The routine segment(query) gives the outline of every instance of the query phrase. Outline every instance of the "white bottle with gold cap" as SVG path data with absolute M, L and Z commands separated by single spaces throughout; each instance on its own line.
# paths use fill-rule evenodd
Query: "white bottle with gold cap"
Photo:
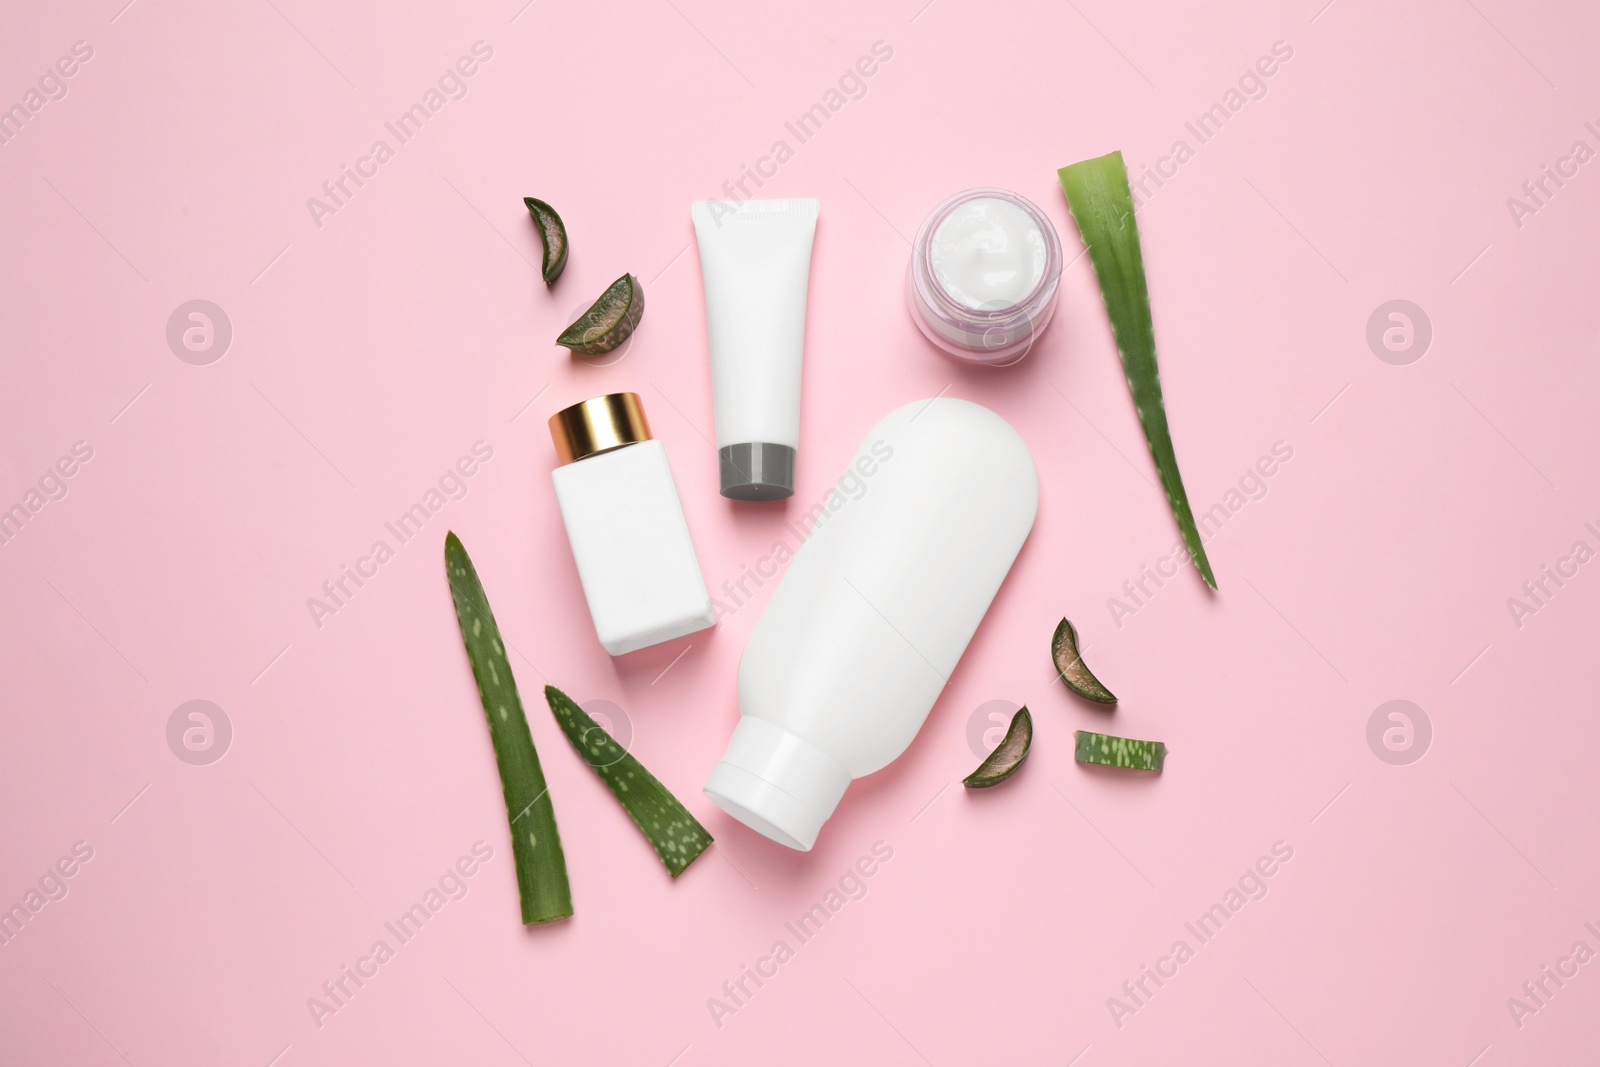
M 608 653 L 617 656 L 712 626 L 716 620 L 663 444 L 653 439 L 637 393 L 623 392 L 597 397 L 561 410 L 548 421 L 560 465 L 552 472 L 552 481 L 597 635 Z

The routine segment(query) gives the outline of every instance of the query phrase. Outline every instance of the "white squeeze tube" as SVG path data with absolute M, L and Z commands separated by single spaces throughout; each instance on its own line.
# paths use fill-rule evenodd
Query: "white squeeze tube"
M 810 260 L 819 207 L 817 199 L 698 201 L 692 207 L 705 292 L 721 494 L 736 500 L 777 500 L 793 495 L 795 458 L 798 445 L 802 353 Z
M 1023 439 L 998 415 L 980 405 L 948 397 L 907 404 L 887 415 L 868 435 L 836 486 L 844 502 L 820 518 L 795 557 L 746 643 L 738 673 L 739 720 L 723 757 L 705 782 L 705 794 L 724 811 L 772 840 L 807 851 L 853 780 L 879 770 L 901 754 L 917 734 L 998 591 L 1035 521 L 1039 491 L 1035 466 Z

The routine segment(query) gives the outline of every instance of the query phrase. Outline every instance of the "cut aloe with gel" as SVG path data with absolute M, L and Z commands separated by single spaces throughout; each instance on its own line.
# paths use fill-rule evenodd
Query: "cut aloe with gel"
M 1071 691 L 1092 701 L 1104 704 L 1116 704 L 1117 698 L 1094 675 L 1083 661 L 1076 631 L 1068 619 L 1063 617 L 1053 636 L 1051 648 L 1053 663 L 1066 685 Z
M 1085 731 L 1075 731 L 1076 744 L 1075 759 L 1079 762 L 1119 768 L 1159 772 L 1163 769 L 1167 747 L 1163 742 L 1139 740 Z
M 547 286 L 553 285 L 564 269 L 568 254 L 568 240 L 565 227 L 560 217 L 548 203 L 532 197 L 524 197 L 524 203 L 531 216 L 540 235 L 543 251 L 541 274 Z
M 1120 151 L 1059 169 L 1058 176 L 1094 268 L 1133 399 L 1167 498 L 1191 557 L 1204 580 L 1213 590 L 1217 586 L 1179 472 L 1165 410 L 1157 363 L 1149 296 L 1135 211 Z
M 1005 736 L 995 749 L 962 783 L 968 788 L 989 788 L 1006 780 L 1018 770 L 1029 753 L 1033 734 L 1032 719 L 1025 705 L 1015 713 Z
M 622 747 L 577 704 L 556 687 L 545 686 L 546 699 L 559 726 L 583 759 L 593 768 L 646 837 L 674 879 L 712 844 L 713 838 L 669 790 Z
M 574 914 L 565 862 L 552 804 L 506 653 L 505 645 L 472 561 L 455 533 L 449 532 L 444 543 L 447 577 L 462 637 L 488 723 L 508 814 L 523 924 L 538 924 L 566 918 Z
M 557 343 L 568 348 L 576 355 L 598 355 L 614 350 L 632 334 L 642 317 L 644 302 L 642 285 L 630 274 L 621 277 L 608 288 L 605 293 L 558 337 Z

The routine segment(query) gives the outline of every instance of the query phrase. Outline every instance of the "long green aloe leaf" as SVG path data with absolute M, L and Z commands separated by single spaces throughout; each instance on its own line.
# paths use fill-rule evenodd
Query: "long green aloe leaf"
M 574 913 L 565 861 L 552 804 L 498 627 L 474 566 L 461 541 L 450 531 L 445 540 L 446 571 L 460 629 L 488 723 L 508 813 L 523 924 L 539 924 L 569 917 Z
M 1136 216 L 1122 156 L 1119 151 L 1059 169 L 1059 179 L 1095 270 L 1133 399 L 1164 489 L 1190 555 L 1204 580 L 1213 590 L 1217 584 L 1203 546 L 1178 469 L 1160 385 L 1149 298 Z
M 648 840 L 674 879 L 712 844 L 713 838 L 670 791 L 623 748 L 576 703 L 556 687 L 545 686 L 546 699 L 558 724 L 583 759 L 594 769 Z

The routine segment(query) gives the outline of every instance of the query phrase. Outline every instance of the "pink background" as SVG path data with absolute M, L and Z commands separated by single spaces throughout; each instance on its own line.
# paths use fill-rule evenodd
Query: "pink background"
M 300 0 L 99 0 L 16 8 L 0 43 L 0 104 L 19 100 L 80 39 L 94 55 L 0 152 L 4 369 L 0 397 L 0 508 L 18 502 L 78 440 L 94 455 L 0 552 L 4 742 L 0 746 L 0 906 L 16 903 L 80 840 L 94 855 L 0 952 L 0 1060 L 29 1064 L 641 1063 L 1546 1064 L 1574 1062 L 1600 1038 L 1600 964 L 1588 963 L 1519 1027 L 1506 1002 L 1600 923 L 1593 663 L 1600 567 L 1591 562 L 1518 627 L 1506 602 L 1600 523 L 1596 422 L 1598 164 L 1589 163 L 1519 228 L 1505 202 L 1600 120 L 1595 11 L 1577 3 L 1472 2 L 987 5 L 961 0 L 768 7 L 686 0 L 325 6 Z M 897 404 L 942 392 L 989 405 L 1013 422 L 1035 451 L 1043 498 L 1034 534 L 924 731 L 902 760 L 853 788 L 812 854 L 793 854 L 730 822 L 698 792 L 735 719 L 735 665 L 772 583 L 716 629 L 613 662 L 594 640 L 552 495 L 546 416 L 563 404 L 619 388 L 637 390 L 671 458 L 709 585 L 739 578 L 830 485 L 871 423 Z M 973 185 L 1015 188 L 1055 220 L 1070 259 L 1082 249 L 1054 178 L 1057 166 L 1120 147 L 1134 170 L 1157 161 L 1278 40 L 1294 55 L 1140 211 L 1171 421 L 1191 499 L 1209 508 L 1280 440 L 1294 453 L 1210 543 L 1219 594 L 1186 570 L 1117 626 L 1106 603 L 1175 541 L 1085 259 L 1067 270 L 1056 324 L 1019 367 L 979 373 L 940 356 L 912 329 L 901 300 L 908 236 L 939 199 Z M 810 295 L 798 494 L 786 507 L 738 507 L 718 497 L 701 284 L 687 211 L 784 139 L 795 152 L 760 193 L 822 199 Z M 521 929 L 496 771 L 441 572 L 446 528 L 469 545 L 508 637 L 563 833 L 578 914 L 559 928 Z M 634 751 L 717 835 L 717 846 L 674 883 L 537 701 L 542 680 L 625 709 Z M 308 1004 L 480 839 L 495 857 L 320 1028 Z M 625 357 L 603 368 L 572 363 L 549 339 L 624 270 L 645 282 L 649 310 Z M 966 737 L 974 713 L 995 699 L 1031 705 L 1038 736 L 1019 776 L 983 796 L 951 785 L 977 763 Z M 1072 762 L 1072 729 L 1098 727 L 1171 745 L 1159 780 L 1088 771 Z M 1109 715 L 1052 686 L 1046 639 L 1070 613 L 1121 705 Z M 1367 317 L 1397 297 L 1422 306 L 1435 336 L 1420 362 L 1390 366 L 1367 347 Z M 166 345 L 167 317 L 196 297 L 223 307 L 235 336 L 219 362 L 191 366 Z M 1416 702 L 1434 730 L 1424 759 L 1393 767 L 1368 748 L 1367 718 L 1391 698 Z M 167 720 L 193 698 L 224 708 L 234 733 L 224 759 L 195 767 L 168 749 Z M 480 439 L 494 454 L 408 545 L 384 530 Z M 480 39 L 493 55 L 406 145 L 384 129 Z M 1204 947 L 1185 929 L 1280 840 L 1294 855 Z M 894 53 L 808 144 L 785 130 L 879 40 Z M 785 930 L 881 840 L 894 854 L 809 944 Z M 573 234 L 567 274 L 546 292 L 522 195 L 556 204 Z M 305 202 L 381 137 L 396 153 L 319 229 Z M 396 555 L 320 628 L 306 602 L 382 537 Z M 1107 1002 L 1184 938 L 1196 954 L 1134 1013 L 1115 1020 Z M 783 939 L 795 955 L 718 1026 L 707 1002 Z

